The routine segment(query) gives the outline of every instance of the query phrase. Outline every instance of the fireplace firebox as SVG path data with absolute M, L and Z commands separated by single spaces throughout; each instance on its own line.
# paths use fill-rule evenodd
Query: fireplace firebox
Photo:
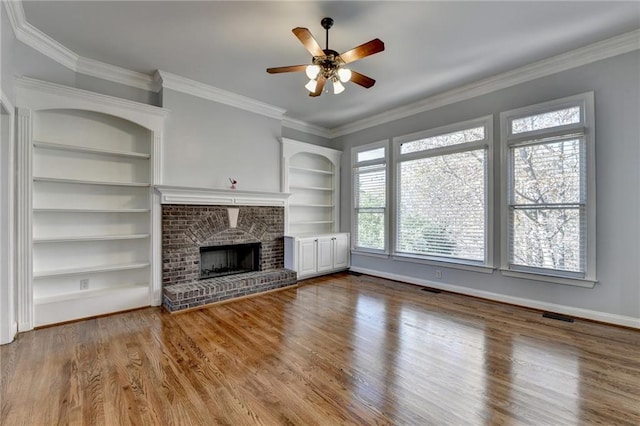
M 245 243 L 240 244 L 200 247 L 200 279 L 205 279 L 260 270 L 260 259 L 261 243 Z

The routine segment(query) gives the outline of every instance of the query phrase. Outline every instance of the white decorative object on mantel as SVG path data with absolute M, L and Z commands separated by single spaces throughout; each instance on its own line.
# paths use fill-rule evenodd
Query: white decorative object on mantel
M 231 207 L 227 208 L 229 223 L 229 228 L 233 229 L 237 228 L 237 224 L 239 213 L 239 208 L 237 207 Z
M 203 188 L 184 187 L 160 185 L 161 186 L 155 186 L 155 190 L 160 194 L 160 204 L 166 204 L 197 205 L 228 205 L 261 206 L 286 206 L 290 193 L 274 192 L 246 191 L 238 190 Z

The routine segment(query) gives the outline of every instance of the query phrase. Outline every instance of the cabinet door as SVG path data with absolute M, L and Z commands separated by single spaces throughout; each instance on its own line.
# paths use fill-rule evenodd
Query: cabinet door
M 318 272 L 328 271 L 333 269 L 333 237 L 321 237 L 317 239 L 318 260 L 317 269 Z
M 349 239 L 347 234 L 341 234 L 334 237 L 333 254 L 333 263 L 334 269 L 341 269 L 349 267 Z
M 317 243 L 315 238 L 304 238 L 299 240 L 298 250 L 299 248 L 298 265 L 298 276 L 303 277 L 317 272 Z

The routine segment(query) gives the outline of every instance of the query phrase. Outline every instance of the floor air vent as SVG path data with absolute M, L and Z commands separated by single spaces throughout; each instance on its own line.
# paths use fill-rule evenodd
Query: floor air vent
M 543 317 L 572 323 L 574 322 L 574 319 L 570 317 L 550 312 L 544 312 L 542 315 Z
M 422 291 L 433 293 L 441 293 L 441 290 L 433 288 L 425 287 L 421 288 Z

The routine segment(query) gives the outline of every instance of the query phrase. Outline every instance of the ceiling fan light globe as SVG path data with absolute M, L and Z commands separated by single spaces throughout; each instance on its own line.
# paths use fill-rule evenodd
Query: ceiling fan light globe
M 343 85 L 341 84 L 339 80 L 334 80 L 333 83 L 334 94 L 338 94 L 342 93 L 345 89 Z
M 305 70 L 307 77 L 311 79 L 312 80 L 316 79 L 320 71 L 320 66 L 318 65 L 308 65 Z
M 352 75 L 351 71 L 347 68 L 339 68 L 337 72 L 339 77 L 340 81 L 344 83 L 350 81 Z
M 305 87 L 308 91 L 312 93 L 316 91 L 317 85 L 317 80 L 311 79 L 305 86 Z

